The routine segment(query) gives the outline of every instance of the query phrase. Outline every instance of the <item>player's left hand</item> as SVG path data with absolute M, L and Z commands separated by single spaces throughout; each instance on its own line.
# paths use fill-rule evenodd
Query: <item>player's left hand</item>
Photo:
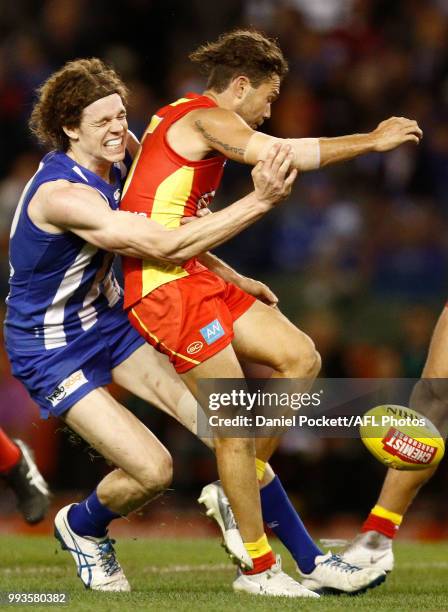
M 278 298 L 267 285 L 259 281 L 246 277 L 240 275 L 237 281 L 233 280 L 233 283 L 237 285 L 247 293 L 255 297 L 262 302 L 273 307 L 277 306 L 278 302 Z
M 209 208 L 205 207 L 204 208 L 198 209 L 196 215 L 194 216 L 187 217 L 183 217 L 181 220 L 181 225 L 183 225 L 212 213 L 212 212 Z

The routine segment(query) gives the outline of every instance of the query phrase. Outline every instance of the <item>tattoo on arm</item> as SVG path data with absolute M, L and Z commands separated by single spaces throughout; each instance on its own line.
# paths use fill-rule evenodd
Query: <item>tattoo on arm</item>
M 200 120 L 195 120 L 195 126 L 199 132 L 203 135 L 205 139 L 209 141 L 210 143 L 218 145 L 224 149 L 224 151 L 228 152 L 233 153 L 242 157 L 244 157 L 245 149 L 232 146 L 219 140 L 219 139 L 211 135 L 204 127 Z

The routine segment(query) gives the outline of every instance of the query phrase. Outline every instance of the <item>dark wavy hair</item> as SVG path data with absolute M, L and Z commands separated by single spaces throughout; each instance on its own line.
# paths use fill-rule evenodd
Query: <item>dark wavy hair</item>
M 67 151 L 70 145 L 70 141 L 62 127 L 76 128 L 80 125 L 83 109 L 95 101 L 99 99 L 115 93 L 120 95 L 125 105 L 127 101 L 128 90 L 116 72 L 98 58 L 71 60 L 46 80 L 37 91 L 38 98 L 31 115 L 29 125 L 32 132 L 42 144 L 48 147 L 60 150 Z
M 264 80 L 276 74 L 282 79 L 288 71 L 288 64 L 276 40 L 267 37 L 259 31 L 238 29 L 221 35 L 217 41 L 202 45 L 189 55 L 190 60 L 199 65 L 202 72 L 208 76 L 207 87 L 219 93 L 225 90 L 232 80 L 239 75 L 247 76 L 253 86 L 258 87 Z

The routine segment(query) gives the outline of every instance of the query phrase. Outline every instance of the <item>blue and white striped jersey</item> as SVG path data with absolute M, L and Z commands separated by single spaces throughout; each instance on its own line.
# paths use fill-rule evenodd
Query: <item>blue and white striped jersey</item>
M 10 244 L 10 291 L 7 301 L 7 313 L 5 321 L 5 338 L 9 349 L 32 353 L 66 346 L 80 334 L 94 326 L 101 313 L 119 304 L 122 300 L 122 291 L 115 278 L 112 268 L 114 256 L 89 244 L 71 232 L 56 234 L 47 233 L 34 225 L 28 214 L 29 203 L 39 187 L 44 183 L 61 179 L 90 186 L 99 192 L 112 209 L 117 209 L 121 193 L 121 183 L 127 170 L 125 164 L 114 164 L 113 169 L 115 181 L 110 185 L 94 173 L 78 165 L 63 152 L 51 152 L 43 158 L 36 173 L 27 184 L 18 205 L 12 225 Z

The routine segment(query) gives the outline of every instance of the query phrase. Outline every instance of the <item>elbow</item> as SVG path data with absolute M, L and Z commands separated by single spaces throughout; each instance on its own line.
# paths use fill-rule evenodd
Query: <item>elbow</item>
M 175 251 L 177 252 L 172 252 L 165 254 L 165 260 L 173 264 L 181 266 L 182 265 L 186 263 L 193 255 L 189 255 L 184 253 L 181 251 Z
M 178 265 L 182 265 L 195 254 L 189 254 L 187 249 L 180 247 L 178 239 L 175 240 L 171 239 L 165 239 L 158 245 L 157 252 L 154 254 L 156 258 L 167 263 Z
M 165 262 L 180 266 L 187 262 L 189 258 L 190 257 L 185 257 L 181 255 L 178 253 L 174 253 L 164 251 L 164 252 L 160 253 L 160 257 L 157 258 Z
M 189 253 L 191 248 L 185 247 L 180 239 L 175 232 L 160 228 L 156 225 L 157 231 L 152 227 L 149 233 L 145 227 L 145 233 L 135 233 L 131 236 L 127 236 L 127 242 L 126 247 L 133 252 L 133 256 L 151 260 L 155 260 L 164 263 L 175 265 L 182 265 L 196 253 Z
M 179 255 L 175 256 L 173 256 L 170 261 L 175 264 L 179 266 L 181 266 L 185 264 L 191 257 L 190 257 Z

